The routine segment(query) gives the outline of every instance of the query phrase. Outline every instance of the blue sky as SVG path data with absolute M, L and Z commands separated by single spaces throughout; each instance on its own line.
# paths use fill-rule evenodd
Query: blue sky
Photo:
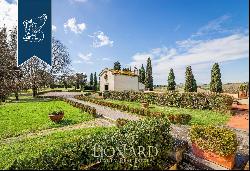
M 193 69 L 194 75 L 198 83 L 209 83 L 210 79 L 210 68 L 214 62 L 219 62 L 221 69 L 223 83 L 248 81 L 249 73 L 249 10 L 249 4 L 248 0 L 152 0 L 52 0 L 52 13 L 53 33 L 57 39 L 59 39 L 68 47 L 72 60 L 72 68 L 77 72 L 85 72 L 88 76 L 92 72 L 99 72 L 106 67 L 113 67 L 113 63 L 118 60 L 122 65 L 122 67 L 140 67 L 143 62 L 145 66 L 147 57 L 152 57 L 154 84 L 166 84 L 169 70 L 172 67 L 175 73 L 177 83 L 184 82 L 185 74 L 185 67 L 190 64 Z M 0 0 L 0 7 L 9 6 L 15 4 L 15 2 Z M 7 12 L 1 14 L 0 9 L 0 21 Z

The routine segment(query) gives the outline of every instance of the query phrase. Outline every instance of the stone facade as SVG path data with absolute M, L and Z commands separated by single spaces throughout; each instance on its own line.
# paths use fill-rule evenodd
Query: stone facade
M 128 72 L 116 71 L 109 69 L 105 68 L 99 75 L 100 79 L 100 90 L 101 92 L 106 91 L 143 91 L 145 88 L 144 84 L 140 83 L 139 82 L 137 73 L 133 72 Z

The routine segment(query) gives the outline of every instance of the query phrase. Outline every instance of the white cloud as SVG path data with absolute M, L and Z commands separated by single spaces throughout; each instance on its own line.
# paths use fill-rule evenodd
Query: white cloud
M 77 22 L 75 18 L 70 18 L 70 20 L 69 18 L 65 24 L 64 22 L 64 28 L 66 32 L 68 29 L 77 34 L 82 33 L 86 28 L 86 24 L 84 23 L 78 23 L 77 25 Z
M 17 17 L 18 13 L 17 8 L 17 2 L 15 1 L 12 3 L 10 3 L 5 0 L 0 0 L 0 8 L 1 6 L 0 13 L 0 27 L 3 27 L 5 25 L 8 29 L 12 29 L 15 26 L 17 26 Z
M 92 53 L 82 54 L 84 53 L 79 53 L 78 56 L 83 62 L 89 64 L 93 64 L 93 61 L 91 61 L 93 54 Z
M 115 41 L 111 41 L 108 36 L 103 33 L 102 31 L 97 31 L 99 32 L 96 32 L 92 35 L 94 36 L 89 36 L 93 38 L 93 47 L 98 48 L 104 46 L 108 46 L 112 47 L 114 42 Z
M 52 32 L 56 32 L 57 27 L 54 25 L 52 25 Z
M 215 62 L 223 62 L 245 58 L 249 58 L 249 34 L 234 34 L 232 35 L 214 39 L 208 40 L 200 40 L 193 43 L 189 46 L 184 46 L 187 48 L 183 51 L 179 50 L 183 44 L 177 43 L 177 48 L 159 48 L 153 49 L 148 53 L 137 53 L 132 57 L 133 61 L 129 64 L 132 66 L 140 66 L 142 63 L 146 65 L 146 60 L 149 55 L 152 59 L 153 71 L 154 75 L 158 77 L 158 81 L 162 82 L 166 81 L 167 73 L 170 68 L 174 68 L 177 80 L 179 76 L 179 81 L 183 81 L 184 77 L 185 69 L 187 65 L 191 65 L 193 69 L 195 74 L 200 74 L 199 78 L 209 80 L 209 76 L 201 75 L 206 71 L 210 71 L 211 65 Z M 185 40 L 188 42 L 189 40 Z
M 79 64 L 83 62 L 80 60 L 74 60 L 73 63 L 75 64 Z
M 103 61 L 111 61 L 111 58 L 102 58 Z
M 242 31 L 240 28 L 230 28 L 229 26 L 225 26 L 230 22 L 231 16 L 229 15 L 223 15 L 209 22 L 205 25 L 199 29 L 198 30 L 196 33 L 191 36 L 192 37 L 196 37 L 205 35 L 210 34 L 229 34 L 238 33 Z

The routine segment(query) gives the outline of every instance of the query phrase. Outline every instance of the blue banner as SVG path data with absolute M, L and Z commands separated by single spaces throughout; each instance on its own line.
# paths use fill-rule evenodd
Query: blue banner
M 41 59 L 47 63 L 47 64 L 51 65 L 51 29 L 52 25 L 51 20 L 51 0 L 18 0 L 18 62 L 18 66 L 32 57 L 35 56 Z

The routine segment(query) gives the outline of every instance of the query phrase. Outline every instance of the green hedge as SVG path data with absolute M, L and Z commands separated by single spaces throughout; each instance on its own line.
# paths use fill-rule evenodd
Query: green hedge
M 231 109 L 231 104 L 232 106 L 233 99 L 231 96 L 220 94 L 216 94 L 194 93 L 187 93 L 171 92 L 171 91 L 164 93 L 156 93 L 132 92 L 134 91 L 125 92 L 109 91 L 111 92 L 106 92 L 103 94 L 104 98 L 107 98 L 115 100 L 123 100 L 133 102 L 133 101 L 140 102 L 145 102 L 145 101 L 151 104 L 154 104 L 163 106 L 180 107 L 184 108 L 201 109 L 206 109 L 220 111 L 227 111 Z
M 139 121 L 131 121 L 122 127 L 111 132 L 95 135 L 85 138 L 76 140 L 74 143 L 67 144 L 62 142 L 61 147 L 50 151 L 48 150 L 43 151 L 39 156 L 32 158 L 24 158 L 15 160 L 9 169 L 45 169 L 54 170 L 61 169 L 82 169 L 91 164 L 100 162 L 97 167 L 98 169 L 115 170 L 142 169 L 147 169 L 151 168 L 158 169 L 162 169 L 163 164 L 167 164 L 169 153 L 172 149 L 173 140 L 169 132 L 170 130 L 170 124 L 168 120 L 163 118 L 149 118 Z M 101 153 L 106 149 L 105 153 L 101 156 Z M 144 147 L 144 153 L 141 152 Z
M 188 124 L 191 119 L 192 119 L 191 115 L 187 114 L 175 114 L 177 115 L 169 114 L 171 115 L 167 115 L 167 116 L 171 123 L 176 124 L 180 124 L 184 125 Z
M 118 118 L 116 121 L 116 125 L 119 129 L 120 128 L 127 124 L 130 120 L 121 118 Z
M 148 109 L 141 108 L 137 108 L 126 105 L 120 104 L 115 104 L 111 102 L 109 102 L 95 98 L 90 97 L 81 95 L 78 95 L 74 97 L 77 99 L 82 100 L 94 103 L 100 105 L 116 109 L 123 111 L 124 111 L 140 115 L 145 116 L 147 116 L 160 117 L 165 115 L 161 112 L 153 112 Z
M 236 152 L 238 144 L 237 139 L 236 133 L 229 129 L 225 128 L 210 126 L 193 126 L 191 129 L 190 134 L 191 142 L 197 144 L 199 148 L 213 152 L 219 155 L 225 156 L 230 155 Z

